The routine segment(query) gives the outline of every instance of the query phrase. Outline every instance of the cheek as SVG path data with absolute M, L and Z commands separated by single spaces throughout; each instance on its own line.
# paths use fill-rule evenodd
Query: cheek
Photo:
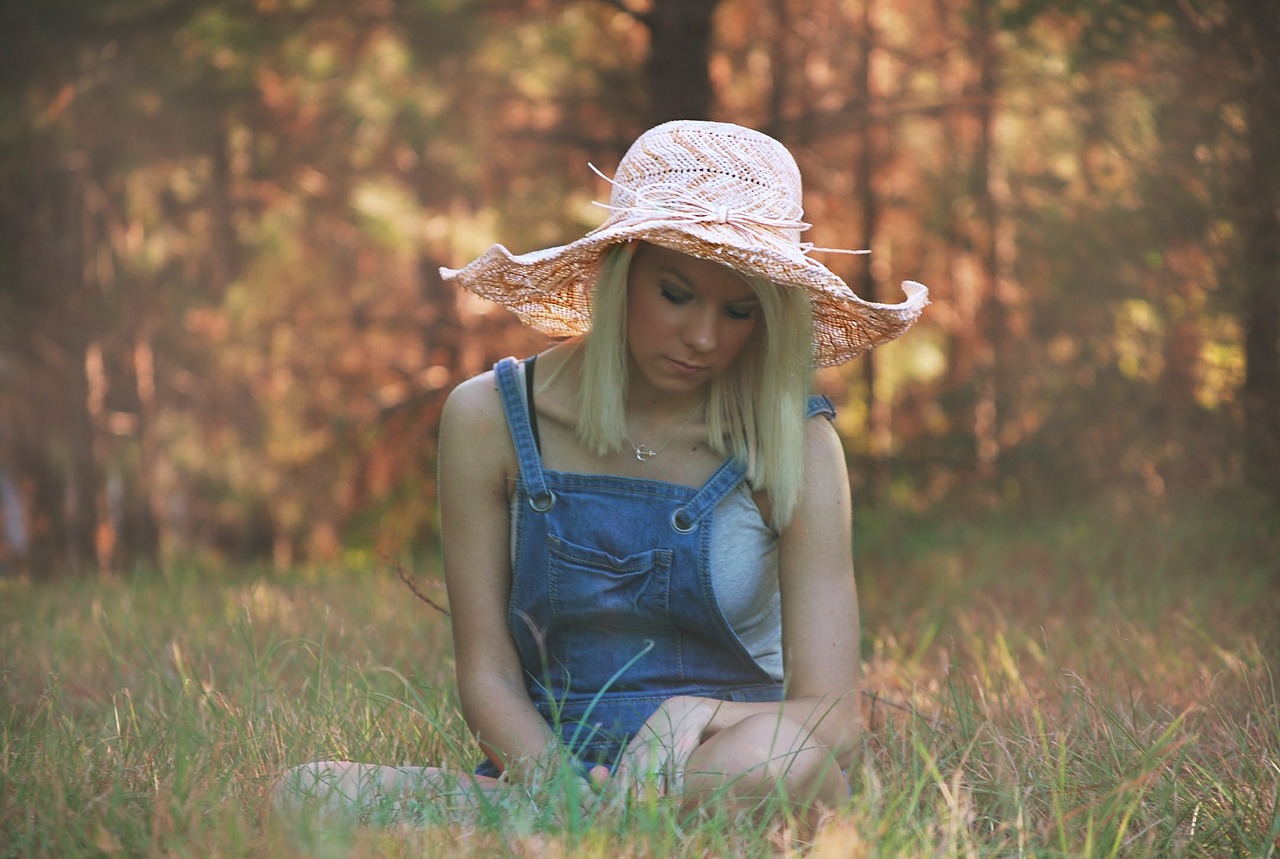
M 639 339 L 644 336 L 644 331 L 647 327 L 646 314 L 641 302 L 631 299 L 627 303 L 627 312 L 625 328 L 625 332 L 628 343 L 634 344 Z
M 626 331 L 629 343 L 646 342 L 662 335 L 665 330 L 669 326 L 660 306 L 641 297 L 633 297 L 628 300 Z
M 755 341 L 754 335 L 760 323 L 733 325 L 725 341 L 735 359 L 750 343 Z

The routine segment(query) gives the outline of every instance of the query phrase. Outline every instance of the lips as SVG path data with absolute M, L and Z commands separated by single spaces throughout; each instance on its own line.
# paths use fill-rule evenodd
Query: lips
M 668 357 L 666 360 L 671 367 L 678 373 L 686 375 L 694 375 L 704 372 L 709 369 L 707 366 L 698 364 L 691 363 Z

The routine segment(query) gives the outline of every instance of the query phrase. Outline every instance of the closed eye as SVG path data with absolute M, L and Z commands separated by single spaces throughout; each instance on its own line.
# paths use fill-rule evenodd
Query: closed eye
M 674 304 L 679 305 L 684 304 L 691 300 L 692 296 L 686 291 L 663 283 L 661 287 L 661 294 L 665 299 Z

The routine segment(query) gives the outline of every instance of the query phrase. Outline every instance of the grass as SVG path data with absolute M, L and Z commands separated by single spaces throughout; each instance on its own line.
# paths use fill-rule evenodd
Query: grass
M 547 793 L 511 799 L 478 822 L 404 831 L 372 827 L 296 828 L 263 812 L 269 782 L 291 764 L 322 758 L 470 766 L 476 756 L 454 702 L 448 620 L 411 597 L 392 572 L 211 570 L 192 565 L 108 580 L 0 580 L 0 856 L 718 856 L 1280 856 L 1280 549 L 1280 516 L 1241 502 L 1124 514 L 1111 510 L 918 522 L 864 515 L 857 531 L 866 672 L 866 748 L 849 804 L 830 813 L 809 843 L 799 842 L 790 820 L 686 819 L 660 800 L 579 812 Z M 418 578 L 432 595 L 433 570 L 424 566 Z

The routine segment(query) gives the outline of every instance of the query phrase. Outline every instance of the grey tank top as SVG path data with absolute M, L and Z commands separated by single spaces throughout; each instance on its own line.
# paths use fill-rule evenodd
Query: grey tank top
M 783 678 L 781 630 L 781 602 L 778 575 L 778 535 L 763 519 L 746 483 L 742 481 L 716 508 L 711 537 L 710 575 L 717 603 L 726 620 L 756 664 L 773 679 L 781 682 Z M 519 379 L 529 405 L 530 420 L 537 440 L 536 414 L 526 377 L 530 362 L 524 361 Z M 512 566 L 517 542 L 515 511 L 513 507 L 511 519 Z

